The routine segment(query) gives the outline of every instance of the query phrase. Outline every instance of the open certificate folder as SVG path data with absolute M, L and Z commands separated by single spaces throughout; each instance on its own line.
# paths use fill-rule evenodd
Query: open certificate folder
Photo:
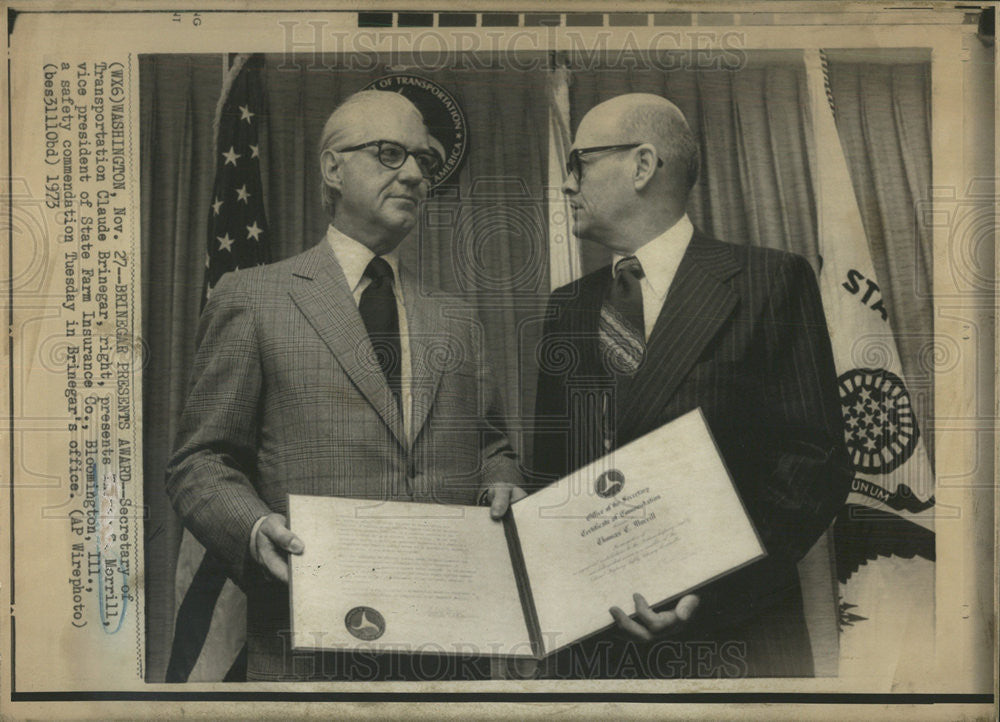
M 513 505 L 502 522 L 491 520 L 487 508 L 290 495 L 290 526 L 304 541 L 305 553 L 291 556 L 291 596 L 293 649 L 358 649 L 444 654 L 541 657 L 613 625 L 609 607 L 633 608 L 632 593 L 639 592 L 656 604 L 671 600 L 764 556 L 765 551 L 726 470 L 700 411 L 696 409 Z

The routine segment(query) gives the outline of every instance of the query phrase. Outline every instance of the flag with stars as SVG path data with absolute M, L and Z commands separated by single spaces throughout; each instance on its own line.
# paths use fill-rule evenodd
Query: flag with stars
M 207 245 L 204 302 L 222 275 L 229 271 L 268 263 L 270 259 L 268 227 L 265 214 L 260 165 L 260 138 L 259 128 L 262 110 L 261 55 L 237 55 L 223 89 L 224 96 L 217 122 L 216 172 L 210 211 Z
M 821 264 L 819 282 L 837 369 L 847 445 L 855 473 L 847 503 L 833 527 L 840 601 L 839 677 L 857 678 L 877 691 L 898 691 L 903 680 L 922 679 L 926 671 L 918 665 L 933 659 L 935 560 L 934 514 L 942 511 L 935 506 L 933 473 L 903 374 L 892 325 L 874 269 L 867 238 L 835 120 L 835 106 L 828 80 L 828 68 L 822 51 L 805 51 L 816 152 L 816 196 Z
M 259 123 L 262 112 L 261 56 L 235 55 L 224 79 L 216 120 L 216 175 L 209 213 L 209 223 L 202 306 L 207 301 L 222 275 L 229 271 L 267 263 L 270 259 L 268 229 L 264 209 L 260 163 L 260 142 Z M 166 682 L 203 682 L 246 681 L 246 599 L 242 591 L 225 575 L 222 566 L 185 528 L 178 556 L 175 580 L 176 613 L 174 635 L 166 676 Z

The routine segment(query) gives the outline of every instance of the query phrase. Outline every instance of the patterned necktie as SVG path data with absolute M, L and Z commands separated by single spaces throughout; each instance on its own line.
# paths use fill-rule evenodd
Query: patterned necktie
M 599 338 L 601 354 L 607 368 L 615 374 L 630 376 L 637 371 L 642 361 L 645 350 L 645 331 L 640 280 L 644 274 L 637 257 L 631 256 L 621 259 L 615 266 L 613 283 L 602 307 L 599 325 Z
M 370 261 L 363 275 L 371 281 L 362 293 L 359 303 L 360 314 L 368 333 L 378 361 L 398 404 L 400 400 L 401 383 L 400 378 L 401 354 L 398 312 L 393 289 L 393 272 L 391 266 L 382 258 L 377 256 Z

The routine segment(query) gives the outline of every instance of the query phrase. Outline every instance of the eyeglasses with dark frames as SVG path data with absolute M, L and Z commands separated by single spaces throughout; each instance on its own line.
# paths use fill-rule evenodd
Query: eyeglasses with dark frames
M 574 177 L 578 183 L 581 181 L 583 168 L 582 156 L 595 153 L 628 150 L 638 147 L 643 143 L 630 143 L 624 144 L 578 148 L 571 151 L 566 161 L 566 172 Z M 657 167 L 663 167 L 663 159 L 657 158 L 658 163 Z
M 377 147 L 377 158 L 383 166 L 395 170 L 401 168 L 409 157 L 413 156 L 424 178 L 430 182 L 441 169 L 443 162 L 438 154 L 434 151 L 412 151 L 397 142 L 386 140 L 375 140 L 361 144 L 341 149 L 336 152 L 352 152 L 371 147 Z

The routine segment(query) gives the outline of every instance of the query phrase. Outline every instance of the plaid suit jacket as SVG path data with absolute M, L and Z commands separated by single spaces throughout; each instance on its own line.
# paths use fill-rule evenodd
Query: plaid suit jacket
M 182 416 L 175 451 L 167 470 L 167 491 L 181 519 L 248 594 L 249 675 L 287 676 L 288 601 L 286 588 L 264 580 L 249 554 L 250 531 L 257 518 L 271 512 L 286 513 L 288 493 L 472 505 L 487 482 L 523 483 L 514 454 L 497 420 L 502 419 L 498 394 L 482 354 L 482 337 L 468 308 L 458 300 L 424 292 L 411 274 L 401 272 L 409 331 L 413 392 L 411 444 L 404 434 L 401 414 L 374 354 L 356 304 L 329 243 L 324 243 L 281 263 L 226 274 L 214 290 L 201 318 L 192 387 Z
M 648 342 L 643 367 L 628 381 L 608 376 L 598 355 L 597 320 L 612 277 L 606 266 L 553 293 L 548 309 L 536 406 L 535 483 L 555 479 L 699 406 L 770 556 L 703 590 L 697 633 L 713 640 L 767 610 L 778 599 L 800 596 L 795 565 L 827 527 L 847 496 L 852 475 L 844 440 L 835 369 L 820 296 L 811 267 L 801 256 L 775 250 L 722 243 L 696 231 L 683 257 Z M 750 663 L 750 671 L 801 673 L 794 665 Z M 770 630 L 774 648 L 788 629 Z M 797 653 L 808 657 L 808 644 Z

